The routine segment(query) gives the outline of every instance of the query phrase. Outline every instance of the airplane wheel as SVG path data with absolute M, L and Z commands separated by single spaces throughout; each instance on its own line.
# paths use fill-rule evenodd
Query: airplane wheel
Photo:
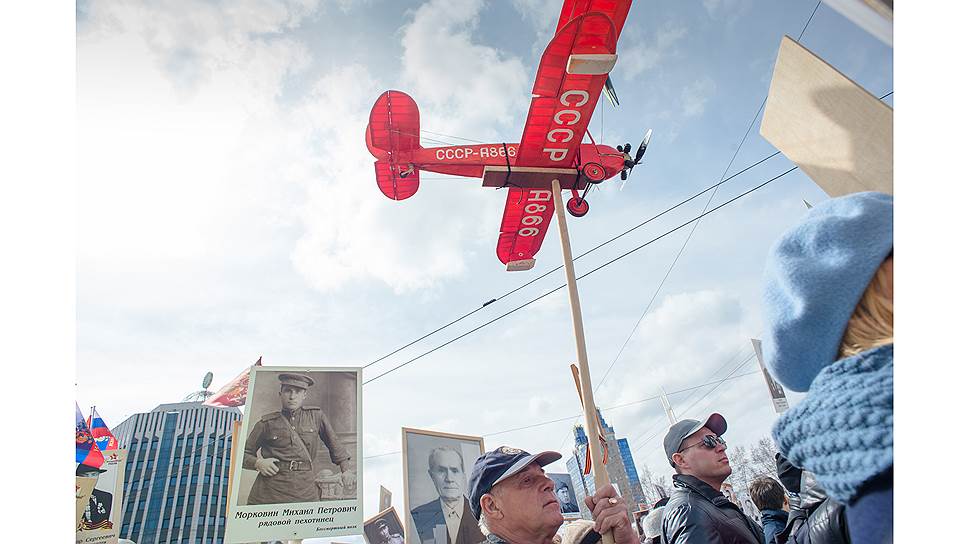
M 576 198 L 578 197 L 573 197 L 568 200 L 566 207 L 567 211 L 574 217 L 582 217 L 588 213 L 589 209 L 589 205 L 587 200 Z
M 605 169 L 598 163 L 591 162 L 582 166 L 582 173 L 584 176 L 590 183 L 595 184 L 602 182 L 605 178 L 606 174 Z

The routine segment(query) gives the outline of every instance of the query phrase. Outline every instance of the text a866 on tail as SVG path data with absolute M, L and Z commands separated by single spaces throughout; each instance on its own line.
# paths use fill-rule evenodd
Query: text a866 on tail
M 372 107 L 366 132 L 366 147 L 376 159 L 375 170 L 378 188 L 391 200 L 404 200 L 417 193 L 421 171 L 465 177 L 480 177 L 484 187 L 507 188 L 508 193 L 497 245 L 497 256 L 510 272 L 532 268 L 554 211 L 552 180 L 557 179 L 561 187 L 572 192 L 565 208 L 575 217 L 582 217 L 590 210 L 586 197 L 588 188 L 620 174 L 622 181 L 642 159 L 651 134 L 651 129 L 633 157 L 630 145 L 612 147 L 595 143 L 587 127 L 606 82 L 610 100 L 618 104 L 608 74 L 617 61 L 616 44 L 629 11 L 631 0 L 565 0 L 554 36 L 542 56 L 535 79 L 529 112 L 520 142 L 432 147 L 421 147 L 419 111 L 415 101 L 404 92 L 392 90 L 382 93 Z M 591 142 L 582 143 L 586 134 Z

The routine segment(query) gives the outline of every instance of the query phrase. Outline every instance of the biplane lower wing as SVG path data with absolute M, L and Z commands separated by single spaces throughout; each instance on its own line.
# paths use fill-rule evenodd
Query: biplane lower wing
M 554 212 L 553 196 L 550 189 L 526 189 L 514 187 L 509 188 L 497 246 L 497 255 L 500 261 L 508 266 L 508 271 L 528 270 L 533 267 L 535 254 L 539 251 Z

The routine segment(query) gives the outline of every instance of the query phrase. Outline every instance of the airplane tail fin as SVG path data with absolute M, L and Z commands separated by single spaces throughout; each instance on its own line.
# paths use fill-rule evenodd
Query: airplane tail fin
M 421 148 L 419 132 L 419 112 L 416 104 L 410 96 L 400 91 L 389 90 L 381 94 L 371 110 L 366 131 L 366 145 L 371 154 L 376 158 L 375 169 L 377 184 L 383 194 L 392 200 L 403 200 L 415 194 L 419 186 L 419 171 L 408 164 L 406 157 L 413 151 Z

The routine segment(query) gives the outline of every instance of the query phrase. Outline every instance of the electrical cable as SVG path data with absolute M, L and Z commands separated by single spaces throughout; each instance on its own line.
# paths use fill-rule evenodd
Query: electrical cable
M 655 291 L 624 342 L 594 389 L 595 393 L 602 386 L 640 324 L 651 308 L 658 295 L 661 291 L 695 232 L 700 222 L 696 220 Z M 726 176 L 742 148 L 745 144 L 752 129 L 764 108 L 768 97 L 764 97 L 756 112 L 750 122 L 742 138 L 722 174 L 720 180 L 722 181 Z M 798 42 L 809 26 L 823 0 L 819 0 L 802 28 L 798 38 Z M 708 208 L 718 191 L 718 187 L 710 195 L 704 207 L 703 212 Z
M 749 346 L 744 342 L 729 358 L 726 362 L 710 374 L 710 376 L 716 376 L 724 369 L 734 364 L 738 358 Z M 661 418 L 658 423 L 654 424 L 644 431 L 629 440 L 630 445 L 635 444 L 654 429 L 656 425 L 662 422 Z M 684 403 L 690 401 L 695 393 L 694 392 L 682 402 Z
M 483 437 L 490 437 L 508 433 L 515 432 L 566 421 L 575 417 L 574 415 L 560 418 L 544 421 L 520 427 L 513 428 L 486 433 L 481 435 Z M 601 408 L 602 411 L 607 411 L 624 408 L 657 399 L 659 396 L 653 396 L 605 408 Z M 676 394 L 699 389 L 716 384 L 721 383 L 721 379 L 688 387 L 668 393 L 669 394 Z M 363 459 L 369 459 L 397 454 L 401 453 L 400 449 L 392 452 L 386 452 L 363 457 Z M 726 378 L 729 379 L 737 379 L 755 374 L 760 374 L 758 370 Z
M 581 253 L 574 258 L 573 262 L 623 237 L 682 206 L 704 194 L 744 173 L 781 153 L 777 151 L 751 164 L 729 177 L 704 189 L 643 221 Z M 476 313 L 491 303 L 499 301 L 563 268 L 563 265 L 559 265 L 505 293 L 484 303 L 481 307 L 476 308 L 422 336 L 366 364 L 361 368 L 365 369 L 387 358 Z
M 799 168 L 795 166 L 746 191 L 658 236 L 604 263 L 577 277 L 576 281 L 584 278 L 671 234 L 753 192 L 786 175 Z M 364 381 L 363 386 L 404 367 L 416 361 L 505 317 L 565 287 L 566 283 L 542 294 L 537 297 L 506 312 L 435 347 L 370 379 Z
M 723 383 L 732 377 L 733 374 L 751 361 L 755 354 L 751 354 L 750 356 L 738 365 L 725 377 L 720 380 L 708 391 L 701 396 L 682 412 L 683 415 L 687 413 L 700 401 L 705 398 L 718 388 Z M 659 433 L 657 431 L 645 441 L 635 448 L 632 452 L 637 452 L 650 443 Z M 757 374 L 760 371 L 756 371 Z
M 478 144 L 485 144 L 488 142 L 484 142 L 457 136 L 449 135 L 435 132 L 423 129 L 420 129 L 420 131 L 425 133 L 432 134 L 438 136 L 443 137 L 465 141 Z

